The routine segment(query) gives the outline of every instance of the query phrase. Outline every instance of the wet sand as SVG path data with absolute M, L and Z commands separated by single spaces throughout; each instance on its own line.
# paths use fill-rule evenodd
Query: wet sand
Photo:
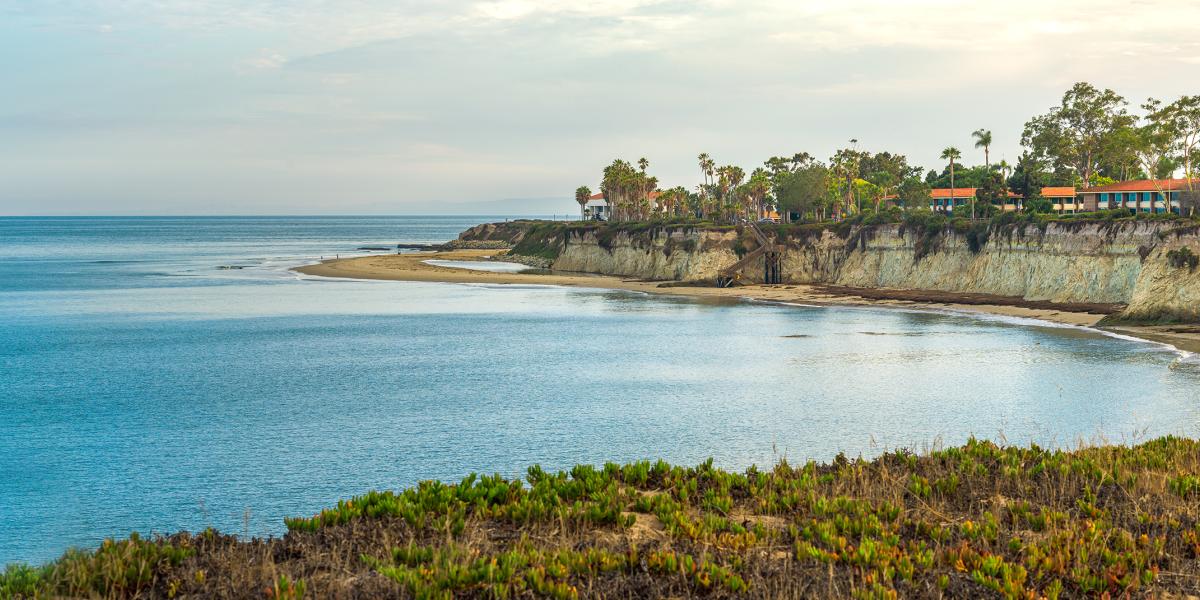
M 880 290 L 797 284 L 764 285 L 758 284 L 724 288 L 697 286 L 675 282 L 661 282 L 611 276 L 560 272 L 538 273 L 500 273 L 433 265 L 423 262 L 431 259 L 453 261 L 479 261 L 503 252 L 494 250 L 452 250 L 437 252 L 419 252 L 395 255 L 376 255 L 326 261 L 293 269 L 306 275 L 341 278 L 454 283 L 548 285 L 588 288 L 617 289 L 656 294 L 709 298 L 747 299 L 797 304 L 830 305 L 889 306 L 922 309 L 951 310 L 1034 319 L 1082 327 L 1095 327 L 1104 316 L 1117 309 L 1115 305 L 1091 304 L 1055 304 L 1008 297 L 909 290 Z M 1122 326 L 1103 328 L 1104 330 L 1167 344 L 1189 352 L 1200 352 L 1200 326 Z

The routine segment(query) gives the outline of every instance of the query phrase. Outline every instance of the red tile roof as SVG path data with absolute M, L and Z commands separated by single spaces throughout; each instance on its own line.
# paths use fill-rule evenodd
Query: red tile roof
M 931 189 L 930 194 L 932 198 L 950 198 L 953 190 L 953 197 L 958 198 L 967 198 L 975 196 L 977 188 L 971 187 L 956 187 L 954 188 L 937 188 Z
M 1043 187 L 1040 194 L 1044 197 L 1074 197 L 1076 194 L 1076 189 L 1072 186 L 1065 187 Z
M 1088 188 L 1081 191 L 1085 193 L 1110 192 L 1156 192 L 1160 190 L 1177 190 L 1186 189 L 1188 185 L 1188 179 L 1163 179 L 1159 180 L 1139 180 L 1119 182 L 1108 185 Z M 1200 179 L 1192 179 L 1192 184 L 1200 188 Z
M 977 188 L 971 187 L 957 187 L 953 188 L 935 188 L 930 191 L 931 198 L 937 199 L 946 198 L 970 198 L 976 196 Z M 1010 191 L 1008 191 L 1008 197 L 1013 198 L 1020 197 Z M 953 196 L 950 195 L 953 189 Z

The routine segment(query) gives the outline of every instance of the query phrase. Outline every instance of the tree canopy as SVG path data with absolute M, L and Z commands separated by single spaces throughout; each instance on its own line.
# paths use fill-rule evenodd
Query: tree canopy
M 1170 103 L 1151 98 L 1139 106 L 1140 114 L 1130 113 L 1128 101 L 1116 92 L 1079 81 L 1064 93 L 1057 105 L 1025 122 L 1020 138 L 1024 150 L 1014 167 L 1003 159 L 993 164 L 989 158 L 994 140 L 993 131 L 981 127 L 968 134 L 975 148 L 983 149 L 983 165 L 962 164 L 962 152 L 951 144 L 939 154 L 944 166 L 926 172 L 899 153 L 861 150 L 855 138 L 823 163 L 805 151 L 771 157 L 749 171 L 736 164 L 718 164 L 708 152 L 698 153 L 699 184 L 658 190 L 658 179 L 648 173 L 650 163 L 644 157 L 633 163 L 618 159 L 605 168 L 600 187 L 609 201 L 612 218 L 620 220 L 646 219 L 652 216 L 688 216 L 725 222 L 762 218 L 778 209 L 785 218 L 796 213 L 812 219 L 837 218 L 881 209 L 888 200 L 909 208 L 928 206 L 931 188 L 978 188 L 976 199 L 1000 205 L 1010 191 L 1032 201 L 1038 200 L 1043 186 L 1093 186 L 1115 181 L 1142 178 L 1168 179 L 1181 168 L 1189 183 L 1196 175 L 1196 152 L 1200 145 L 1200 95 L 1184 96 Z M 583 206 L 591 191 L 585 185 L 576 190 L 576 200 Z M 1035 201 L 1033 210 L 1045 207 Z

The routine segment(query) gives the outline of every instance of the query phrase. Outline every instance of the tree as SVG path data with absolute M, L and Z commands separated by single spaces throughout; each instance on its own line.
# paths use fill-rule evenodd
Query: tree
M 657 179 L 648 175 L 644 169 L 637 170 L 626 161 L 617 158 L 604 171 L 600 188 L 609 204 L 610 218 L 615 221 L 645 219 L 649 217 L 650 210 L 649 193 L 657 188 Z
M 649 178 L 646 173 L 649 166 L 648 158 L 642 157 L 637 162 L 640 171 L 638 207 L 639 218 L 643 219 L 647 218 L 654 208 L 651 204 L 649 197 L 649 193 L 657 186 L 657 180 L 653 178 Z
M 950 187 L 951 191 L 950 195 L 952 206 L 954 201 L 955 191 L 955 160 L 961 159 L 961 153 L 956 147 L 947 147 L 941 153 L 940 158 L 944 160 L 949 160 L 950 179 L 951 185 Z M 972 199 L 972 218 L 974 218 L 974 202 Z
M 743 169 L 734 165 L 726 165 L 716 169 L 716 180 L 715 187 L 720 205 L 719 210 L 723 219 L 731 222 L 740 208 L 740 199 L 737 194 L 740 185 L 746 176 Z
M 1169 122 L 1175 138 L 1175 151 L 1181 156 L 1184 176 L 1188 181 L 1187 186 L 1189 191 L 1193 189 L 1192 179 L 1196 177 L 1194 157 L 1194 153 L 1200 144 L 1200 96 L 1184 96 L 1173 102 L 1152 112 L 1147 118 L 1156 120 Z
M 875 205 L 874 210 L 878 213 L 884 199 L 891 195 L 900 181 L 899 177 L 892 173 L 887 171 L 876 171 L 865 180 L 875 187 L 872 191 L 875 199 Z
M 990 147 L 993 141 L 992 132 L 981 128 L 973 132 L 972 135 L 975 139 L 975 148 L 983 148 L 985 155 L 985 166 L 990 169 Z
M 1141 107 L 1148 112 L 1145 123 L 1135 130 L 1134 154 L 1143 169 L 1150 174 L 1159 197 L 1165 198 L 1167 212 L 1171 211 L 1171 201 L 1169 193 L 1165 193 L 1158 176 L 1166 167 L 1173 167 L 1174 163 L 1171 154 L 1176 147 L 1177 135 L 1174 123 L 1167 112 L 1162 110 L 1161 101 L 1151 98 Z M 1141 208 L 1139 199 L 1137 209 Z
M 1054 204 L 1049 200 L 1039 196 L 1040 197 L 1025 200 L 1024 205 L 1024 212 L 1036 214 L 1046 214 L 1053 213 L 1054 209 Z
M 908 165 L 907 159 L 904 155 L 885 152 L 880 152 L 875 154 L 863 153 L 860 158 L 859 165 L 858 177 L 870 180 L 878 173 L 888 173 L 898 181 L 913 174 L 915 170 Z
M 816 161 L 812 155 L 806 152 L 797 152 L 789 157 L 775 156 L 764 161 L 764 170 L 770 186 L 768 197 L 774 200 L 775 207 L 785 221 L 789 220 L 791 212 L 801 212 L 799 207 L 802 203 L 794 195 L 787 203 L 780 199 L 781 190 L 787 187 L 794 193 L 796 182 L 792 180 L 794 174 L 816 167 L 820 168 L 822 182 L 826 177 L 826 172 L 823 165 Z M 815 217 L 824 198 L 824 193 L 811 195 L 813 213 Z M 823 190 L 828 187 L 823 184 L 819 187 Z M 810 208 L 806 206 L 804 210 Z
M 915 176 L 907 178 L 901 183 L 897 189 L 898 198 L 901 206 L 911 209 L 911 208 L 924 209 L 928 208 L 931 197 L 931 186 Z
M 714 173 L 714 169 L 715 163 L 708 153 L 702 153 L 698 155 L 699 166 L 702 172 L 702 183 L 700 187 L 701 205 L 701 214 L 707 209 L 707 202 L 711 184 L 710 180 Z
M 1112 137 L 1117 131 L 1131 126 L 1136 120 L 1125 111 L 1126 100 L 1111 90 L 1099 90 L 1086 82 L 1079 82 L 1065 93 L 1059 106 L 1051 108 L 1046 114 L 1035 117 L 1026 123 L 1022 135 L 1021 143 L 1034 154 L 1052 162 L 1055 170 L 1069 169 L 1078 181 L 1088 182 L 1104 162 L 1104 152 L 1113 150 Z
M 748 209 L 753 210 L 755 214 L 754 219 L 762 218 L 765 213 L 765 201 L 771 189 L 770 179 L 766 171 L 762 168 L 756 168 L 751 174 L 750 178 L 746 185 L 746 197 L 750 200 L 751 204 Z
M 851 147 L 838 150 L 830 161 L 831 168 L 836 177 L 835 182 L 841 191 L 841 195 L 844 199 L 843 204 L 834 206 L 834 216 L 838 217 L 843 210 L 848 210 L 851 206 L 860 209 L 854 196 L 854 181 L 860 177 L 860 168 L 865 154 L 852 146 L 858 142 L 852 138 Z
M 1006 160 L 1002 159 L 998 162 L 997 167 L 1003 176 L 1006 181 L 1012 168 L 1012 167 Z
M 885 195 L 885 191 L 879 186 L 870 181 L 860 178 L 856 178 L 853 183 L 855 192 L 855 197 L 859 199 L 861 205 L 861 198 L 868 198 L 873 200 L 874 206 L 871 208 L 863 208 L 860 206 L 859 211 L 865 213 L 868 209 L 872 212 L 877 212 Z
M 984 206 L 985 215 L 991 212 L 991 208 L 995 206 L 999 206 L 1001 210 L 1008 199 L 1008 190 L 1002 175 L 995 171 L 990 171 L 981 186 L 977 187 L 975 199 Z
M 811 210 L 815 220 L 823 207 L 825 197 L 829 188 L 830 172 L 824 165 L 815 162 L 783 173 L 775 186 L 775 195 L 778 208 L 786 220 L 790 220 L 790 214 L 794 212 L 802 215 Z
M 665 215 L 669 217 L 680 217 L 687 206 L 689 195 L 685 187 L 679 186 L 662 191 L 658 198 L 659 203 L 662 208 Z
M 1093 180 L 1100 175 L 1123 181 L 1143 178 L 1145 175 L 1141 169 L 1138 154 L 1139 147 L 1142 143 L 1138 129 L 1132 123 L 1120 126 L 1104 139 L 1100 151 L 1100 164 L 1098 169 L 1092 177 Z
M 991 171 L 982 165 L 968 167 L 956 161 L 955 168 L 954 188 L 979 187 Z M 943 168 L 940 174 L 935 172 L 933 177 L 927 180 L 933 188 L 950 188 L 950 168 L 948 162 Z
M 580 186 L 575 193 L 575 198 L 581 209 L 581 218 L 586 218 L 585 210 L 587 202 L 588 202 L 592 193 L 588 186 Z
M 1019 158 L 1012 175 L 1008 180 L 1009 189 L 1023 198 L 1025 203 L 1041 198 L 1041 190 L 1046 184 L 1048 176 L 1045 171 L 1045 167 L 1038 157 L 1029 152 L 1025 152 Z

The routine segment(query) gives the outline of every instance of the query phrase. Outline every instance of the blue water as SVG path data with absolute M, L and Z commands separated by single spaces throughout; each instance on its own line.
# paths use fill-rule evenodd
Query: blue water
M 874 455 L 885 448 L 960 443 L 970 434 L 1017 443 L 1073 444 L 1077 439 L 1131 441 L 1165 433 L 1200 434 L 1200 371 L 1193 360 L 1163 347 L 1076 329 L 956 315 L 880 309 L 790 307 L 751 303 L 705 302 L 598 290 L 331 280 L 298 277 L 287 267 L 369 246 L 445 240 L 488 217 L 160 218 L 0 219 L 0 562 L 50 560 L 70 545 L 91 546 L 107 536 L 216 527 L 233 533 L 280 534 L 284 516 L 308 514 L 371 488 L 397 488 L 428 478 L 456 480 L 471 470 L 518 476 L 532 462 L 554 467 L 654 457 L 691 465 L 711 456 L 725 468 L 848 454 Z

